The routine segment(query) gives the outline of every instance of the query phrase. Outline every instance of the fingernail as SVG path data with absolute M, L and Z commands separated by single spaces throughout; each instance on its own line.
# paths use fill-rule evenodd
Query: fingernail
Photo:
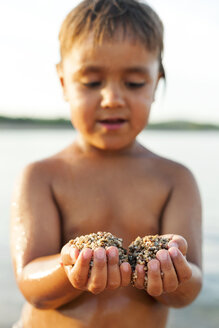
M 99 249 L 95 251 L 95 257 L 100 260 L 103 260 L 105 257 L 105 250 L 103 248 L 99 248 Z
M 168 256 L 167 251 L 163 251 L 158 254 L 159 259 L 163 260 L 164 261 L 168 259 Z
M 169 242 L 169 247 L 174 247 L 178 248 L 178 244 L 175 242 Z
M 74 247 L 70 248 L 70 255 L 74 263 L 76 260 L 76 256 L 75 251 L 76 251 Z
M 88 248 L 86 249 L 84 249 L 82 254 L 84 259 L 86 260 L 90 258 L 91 254 L 91 250 Z
M 176 248 L 172 248 L 171 246 L 170 252 L 172 256 L 176 257 L 178 254 L 178 252 Z
M 150 269 L 154 271 L 157 271 L 158 269 L 158 263 L 154 261 L 150 262 L 149 263 Z
M 143 273 L 144 271 L 144 266 L 142 265 L 138 265 L 137 269 L 139 273 Z
M 130 266 L 129 268 L 129 264 L 124 262 L 122 266 L 123 270 L 123 271 L 128 272 L 129 272 Z
M 116 249 L 113 248 L 109 250 L 109 253 L 111 257 L 116 257 L 117 256 L 117 252 Z

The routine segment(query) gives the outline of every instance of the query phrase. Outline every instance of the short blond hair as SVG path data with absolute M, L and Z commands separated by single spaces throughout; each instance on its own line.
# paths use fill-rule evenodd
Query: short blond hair
M 160 62 L 160 75 L 165 78 L 165 73 L 162 62 L 163 50 L 163 36 L 164 30 L 162 21 L 152 8 L 148 4 L 135 0 L 84 0 L 69 13 L 62 24 L 59 35 L 61 62 L 64 57 L 71 49 L 75 42 L 84 41 L 92 31 L 94 38 L 94 43 L 100 44 L 105 40 L 113 40 L 118 32 L 118 28 L 122 28 L 124 39 L 126 36 L 128 31 L 130 36 L 130 32 L 133 39 L 141 42 L 151 51 L 157 51 Z

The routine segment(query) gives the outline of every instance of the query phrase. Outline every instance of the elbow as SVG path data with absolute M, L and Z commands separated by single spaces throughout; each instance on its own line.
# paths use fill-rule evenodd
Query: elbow
M 60 306 L 60 304 L 57 299 L 55 299 L 51 300 L 51 295 L 48 294 L 50 293 L 46 293 L 45 288 L 39 288 L 39 284 L 36 282 L 32 280 L 26 278 L 24 273 L 22 272 L 17 278 L 17 280 L 18 286 L 22 294 L 28 303 L 38 309 L 45 309 L 43 310 L 50 309 L 54 309 Z
M 27 302 L 33 306 L 34 307 L 38 309 L 49 309 L 56 308 L 49 303 L 51 302 L 46 301 L 45 298 L 37 297 L 33 297 L 33 295 L 29 295 L 29 292 L 28 294 L 23 290 L 21 290 L 22 293 Z
M 48 309 L 45 304 L 46 303 L 40 300 L 34 299 L 27 299 L 26 297 L 26 299 L 28 302 L 29 303 L 33 306 L 38 309 L 42 309 L 43 310 Z
M 26 301 L 33 306 L 38 309 L 45 309 L 43 310 L 50 309 L 54 309 L 61 305 L 59 304 L 55 304 L 55 302 L 50 300 L 49 299 L 49 295 L 41 294 L 40 292 L 40 294 L 35 290 L 29 288 L 25 288 L 28 287 L 23 284 L 19 285 L 19 288 Z
M 54 309 L 60 306 L 61 305 L 56 303 L 58 302 L 51 301 L 46 297 L 42 298 L 36 297 L 32 297 L 28 295 L 29 296 L 25 296 L 26 301 L 33 306 L 38 309 L 45 310 Z
M 36 299 L 34 300 L 29 300 L 28 302 L 36 308 L 38 309 L 45 310 L 54 309 L 58 307 L 58 305 L 52 304 L 53 303 L 48 301 Z

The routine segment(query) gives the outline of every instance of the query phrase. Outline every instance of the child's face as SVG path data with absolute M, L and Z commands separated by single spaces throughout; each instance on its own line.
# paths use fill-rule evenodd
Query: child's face
M 151 52 L 138 42 L 134 43 L 129 40 L 105 42 L 101 45 L 94 47 L 92 37 L 80 44 L 76 44 L 64 59 L 62 67 L 59 71 L 60 78 L 63 89 L 65 99 L 69 102 L 71 111 L 71 122 L 81 135 L 83 141 L 87 144 L 105 150 L 118 150 L 128 147 L 132 145 L 136 137 L 143 129 L 147 123 L 156 88 L 159 78 L 159 64 L 156 53 Z

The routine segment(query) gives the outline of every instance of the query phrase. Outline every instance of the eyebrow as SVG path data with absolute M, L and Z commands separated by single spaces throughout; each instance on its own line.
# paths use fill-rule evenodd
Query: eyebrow
M 76 75 L 82 75 L 92 73 L 100 73 L 106 71 L 106 68 L 101 66 L 97 66 L 89 65 L 90 66 L 85 66 L 80 69 L 76 72 Z M 135 66 L 133 67 L 129 67 L 122 69 L 122 72 L 129 74 L 133 74 L 135 73 L 144 75 L 148 75 L 149 74 L 149 70 L 147 67 L 141 66 Z
M 148 75 L 149 73 L 149 69 L 146 67 L 141 66 L 137 66 L 135 67 L 131 67 L 124 70 L 127 73 L 135 73 L 139 74 Z
M 104 70 L 103 67 L 98 66 L 94 66 L 90 65 L 89 66 L 85 66 L 78 70 L 77 73 L 81 75 L 82 74 L 92 73 L 96 73 L 100 72 Z

